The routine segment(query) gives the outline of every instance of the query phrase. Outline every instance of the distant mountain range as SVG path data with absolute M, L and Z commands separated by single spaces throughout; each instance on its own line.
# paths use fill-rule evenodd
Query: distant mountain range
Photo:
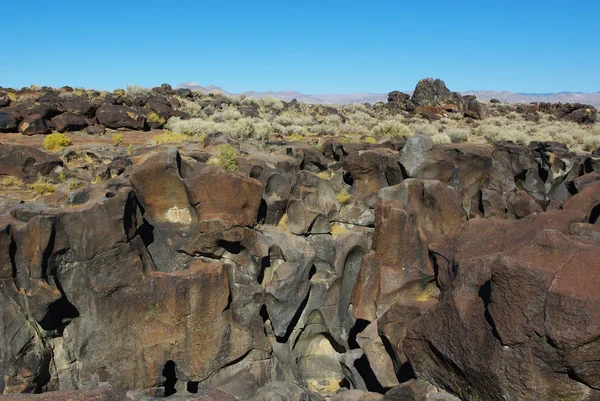
M 175 88 L 187 88 L 193 90 L 198 90 L 205 93 L 216 91 L 231 95 L 244 95 L 255 98 L 259 98 L 269 96 L 286 101 L 296 100 L 311 104 L 346 104 L 387 102 L 387 94 L 367 93 L 339 94 L 314 94 L 312 95 L 304 94 L 294 91 L 279 91 L 275 92 L 271 91 L 262 92 L 250 91 L 234 94 L 227 91 L 220 87 L 212 85 L 208 86 L 202 86 L 194 82 L 187 82 L 176 86 Z M 481 91 L 472 91 L 460 92 L 464 95 L 475 95 L 479 100 L 488 101 L 495 98 L 503 103 L 526 103 L 535 102 L 566 103 L 580 103 L 592 105 L 600 109 L 600 92 L 591 93 L 571 92 L 545 93 L 514 93 L 506 91 L 494 91 L 485 90 Z M 403 91 L 410 95 L 413 91 Z

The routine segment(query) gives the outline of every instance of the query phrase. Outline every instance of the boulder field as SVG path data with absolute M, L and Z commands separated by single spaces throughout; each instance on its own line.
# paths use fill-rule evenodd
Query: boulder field
M 0 207 L 0 392 L 6 400 L 150 401 L 166 397 L 174 400 L 411 401 L 440 400 L 589 400 L 600 400 L 600 160 L 593 156 L 572 154 L 559 143 L 481 145 L 453 144 L 435 146 L 427 135 L 370 144 L 327 142 L 318 150 L 304 143 L 274 142 L 262 148 L 232 141 L 240 170 L 233 172 L 205 163 L 212 146 L 196 143 L 138 149 L 132 156 L 85 153 L 103 167 L 102 180 L 88 186 L 58 192 L 21 203 L 3 196 Z M 18 177 L 25 181 L 60 173 L 68 177 L 87 174 L 86 168 L 70 168 L 63 159 L 31 147 L 5 144 L 0 145 L 0 175 Z M 137 119 L 102 105 L 95 113 L 99 121 Z
M 75 132 L 84 131 L 91 135 L 103 135 L 106 129 L 146 131 L 163 128 L 170 118 L 188 120 L 198 113 L 198 109 L 209 110 L 208 116 L 219 110 L 226 109 L 243 117 L 256 118 L 266 117 L 256 101 L 237 105 L 233 98 L 217 93 L 202 94 L 185 89 L 172 89 L 170 85 L 164 84 L 160 87 L 138 91 L 117 89 L 111 93 L 65 87 L 57 89 L 48 87 L 15 89 L 0 87 L 0 133 L 18 133 L 29 136 L 49 134 L 54 131 L 62 132 Z M 401 116 L 419 118 L 424 121 L 451 118 L 471 122 L 492 117 L 506 116 L 513 112 L 531 121 L 539 121 L 541 112 L 557 120 L 581 124 L 591 124 L 596 121 L 598 113 L 593 106 L 578 103 L 554 104 L 548 103 L 510 104 L 481 103 L 472 95 L 465 96 L 450 91 L 441 79 L 424 78 L 417 83 L 412 96 L 398 91 L 389 92 L 387 103 L 379 102 L 373 105 L 366 103 L 361 106 L 373 116 Z M 270 110 L 277 116 L 283 111 L 295 111 L 307 116 L 337 116 L 344 122 L 349 118 L 341 108 L 324 105 L 304 105 L 300 107 L 296 100 L 281 103 L 281 109 Z

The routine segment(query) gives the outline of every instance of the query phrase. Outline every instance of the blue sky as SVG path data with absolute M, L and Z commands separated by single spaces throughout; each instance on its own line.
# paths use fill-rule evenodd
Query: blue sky
M 518 92 L 600 91 L 600 1 L 511 0 L 497 1 L 325 1 L 160 1 L 30 1 L 6 1 L 0 8 L 3 15 L 0 68 L 0 87 L 20 87 L 32 84 L 54 86 L 68 85 L 111 90 L 131 84 L 154 86 L 166 81 L 174 85 L 186 81 L 195 81 L 203 85 L 218 85 L 231 92 L 250 90 L 297 90 L 304 93 L 388 92 L 395 89 L 411 90 L 420 78 L 428 76 L 443 78 L 451 90 L 488 89 Z

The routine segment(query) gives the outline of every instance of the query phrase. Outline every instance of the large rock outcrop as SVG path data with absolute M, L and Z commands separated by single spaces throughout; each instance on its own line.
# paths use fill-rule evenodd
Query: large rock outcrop
M 116 155 L 105 149 L 68 150 L 56 157 L 27 146 L 0 146 L 0 175 L 4 176 L 0 204 L 0 388 L 2 395 L 41 393 L 31 399 L 131 400 L 148 401 L 169 395 L 170 399 L 259 400 L 432 400 L 593 400 L 599 396 L 600 301 L 598 291 L 600 182 L 594 156 L 575 155 L 557 143 L 537 143 L 529 147 L 514 145 L 433 144 L 429 136 L 379 144 L 329 143 L 320 152 L 307 145 L 271 145 L 261 148 L 222 137 L 239 151 L 237 173 L 205 163 L 216 151 L 209 141 L 141 149 L 133 155 Z M 35 179 L 52 183 L 55 193 L 20 200 L 15 197 Z M 127 96 L 115 95 L 110 101 L 127 105 Z M 24 188 L 10 187 L 21 178 Z M 166 86 L 155 93 L 168 97 Z

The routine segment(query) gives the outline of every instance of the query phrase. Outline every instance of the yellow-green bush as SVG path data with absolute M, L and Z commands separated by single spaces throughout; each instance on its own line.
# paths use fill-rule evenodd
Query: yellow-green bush
M 216 159 L 216 164 L 221 167 L 225 169 L 230 171 L 234 171 L 234 172 L 238 170 L 238 163 L 237 156 L 235 150 L 231 145 L 227 144 L 223 144 L 218 146 L 218 153 Z
M 148 113 L 147 122 L 152 123 L 163 124 L 166 122 L 165 118 L 160 116 L 157 113 L 153 112 Z
M 112 137 L 112 141 L 114 145 L 119 145 L 119 144 L 123 139 L 123 134 L 113 134 Z
M 385 121 L 381 122 L 374 127 L 373 132 L 374 136 L 383 136 L 388 135 L 392 137 L 401 138 L 406 138 L 414 135 L 410 128 L 400 122 L 391 120 L 392 121 Z
M 60 133 L 53 133 L 46 136 L 44 140 L 44 147 L 48 150 L 54 150 L 70 146 L 73 144 L 72 140 L 64 134 Z
M 166 131 L 161 134 L 158 134 L 152 137 L 152 144 L 157 145 L 171 143 L 179 143 L 189 141 L 195 138 L 193 137 L 170 131 Z
M 338 194 L 337 193 L 336 199 L 341 205 L 348 203 L 351 199 L 352 197 L 353 196 L 348 193 L 346 188 L 342 188 Z
M 32 184 L 32 187 L 38 194 L 43 195 L 51 194 L 55 192 L 57 190 L 58 186 L 47 179 L 43 177 L 39 176 L 41 177 L 38 177 L 37 181 Z
M 0 178 L 0 186 L 3 190 L 14 189 L 20 189 L 26 187 L 26 186 L 22 179 L 19 178 L 14 176 L 3 176 L 1 177 Z

